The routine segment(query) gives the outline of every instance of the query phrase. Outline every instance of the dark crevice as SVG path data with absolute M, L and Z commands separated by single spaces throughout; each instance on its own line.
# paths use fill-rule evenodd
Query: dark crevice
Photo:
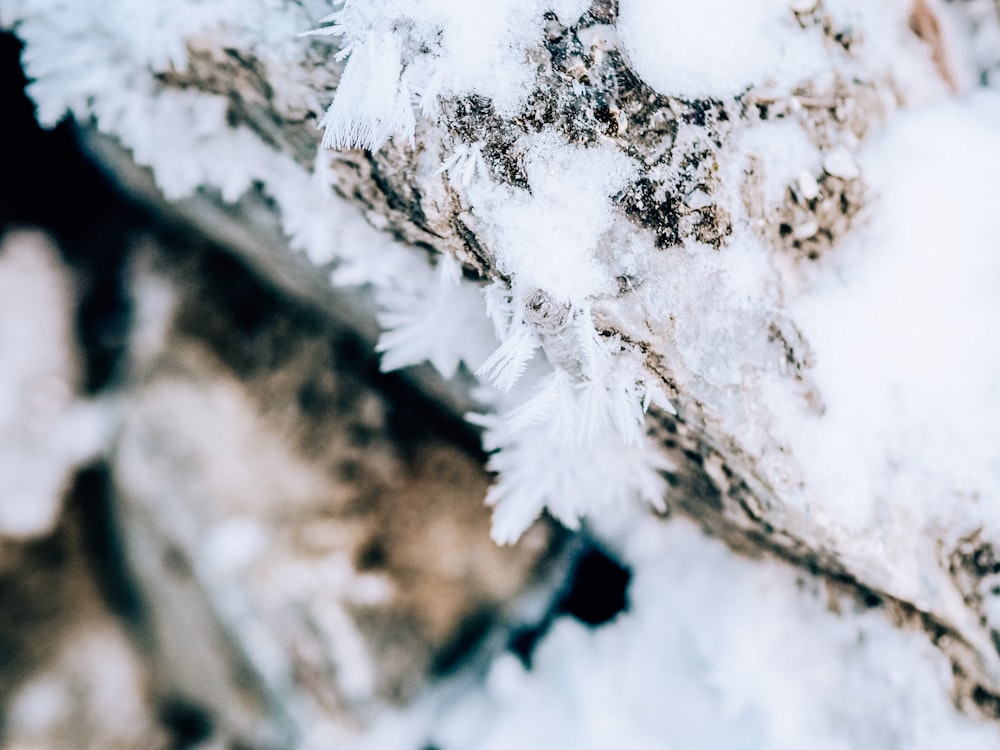
M 464 620 L 456 633 L 449 642 L 435 655 L 431 668 L 432 674 L 439 677 L 452 673 L 465 662 L 467 658 L 473 655 L 476 649 L 486 636 L 495 620 L 495 613 L 484 610 L 473 614 Z
M 142 212 L 127 200 L 82 153 L 74 126 L 67 119 L 51 130 L 44 130 L 36 123 L 34 107 L 24 90 L 28 82 L 20 66 L 21 42 L 11 33 L 0 33 L 0 101 L 4 102 L 4 136 L 0 141 L 0 164 L 11 179 L 0 180 L 0 231 L 17 226 L 39 226 L 53 235 L 67 264 L 73 269 L 79 293 L 75 325 L 83 356 L 83 389 L 91 395 L 104 389 L 113 379 L 124 348 L 129 312 L 121 282 L 121 273 L 135 227 L 144 221 Z
M 559 602 L 559 612 L 572 616 L 584 623 L 593 627 L 607 623 L 628 608 L 627 591 L 631 575 L 629 570 L 603 550 L 593 547 L 583 553 L 577 561 L 567 590 Z
M 992 693 L 981 686 L 977 685 L 972 692 L 972 698 L 974 702 L 985 715 L 989 718 L 996 719 L 1000 719 L 1000 696 Z
M 68 510 L 77 514 L 80 523 L 82 547 L 100 593 L 108 608 L 133 626 L 141 621 L 142 607 L 137 584 L 129 575 L 121 529 L 115 515 L 110 467 L 104 463 L 97 463 L 80 470 L 76 476 L 68 496 Z
M 164 701 L 160 708 L 159 716 L 161 724 L 170 732 L 172 739 L 172 750 L 187 750 L 196 746 L 210 738 L 213 732 L 213 723 L 210 715 L 202 708 L 180 696 L 172 696 Z
M 547 630 L 548 620 L 542 623 L 521 627 L 514 630 L 509 638 L 508 649 L 517 656 L 525 668 L 531 667 L 534 652 L 539 642 Z
M 523 625 L 513 630 L 508 639 L 507 649 L 518 657 L 525 668 L 531 669 L 534 651 L 559 616 L 570 616 L 592 628 L 600 627 L 614 620 L 618 614 L 628 610 L 628 588 L 631 577 L 631 571 L 607 551 L 589 540 L 579 540 L 580 548 L 575 557 L 566 580 L 544 616 L 537 622 Z
M 126 351 L 131 309 L 125 294 L 122 275 L 125 264 L 127 241 L 120 240 L 109 245 L 107 254 L 93 254 L 88 268 L 80 276 L 83 281 L 75 322 L 77 336 L 84 354 L 84 391 L 89 394 L 99 393 L 114 382 Z

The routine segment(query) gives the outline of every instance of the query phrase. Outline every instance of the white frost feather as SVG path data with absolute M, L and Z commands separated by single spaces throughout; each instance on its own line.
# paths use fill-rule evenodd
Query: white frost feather
M 320 124 L 324 128 L 323 147 L 336 149 L 351 148 L 378 149 L 392 136 L 396 135 L 412 141 L 415 128 L 415 121 L 408 87 L 401 77 L 403 65 L 399 38 L 392 31 L 373 35 L 362 42 L 354 45 L 332 102 Z
M 476 376 L 488 378 L 503 392 L 509 392 L 523 373 L 538 347 L 538 340 L 529 327 L 522 322 L 490 356 L 476 372 Z
M 382 354 L 381 368 L 386 372 L 428 361 L 446 378 L 453 377 L 461 361 L 472 359 L 472 364 L 485 355 L 486 347 L 475 340 L 488 340 L 489 334 L 477 288 L 473 284 L 461 284 L 461 266 L 452 256 L 441 256 L 435 271 L 426 274 L 430 279 L 411 290 L 393 288 L 382 291 L 378 294 L 382 309 L 377 317 L 384 330 L 375 349 Z
M 662 510 L 667 485 L 661 472 L 674 468 L 643 434 L 642 390 L 631 381 L 628 388 L 622 385 L 629 377 L 623 367 L 620 374 L 610 376 L 608 381 L 578 381 L 558 368 L 543 380 L 536 394 L 504 417 L 469 415 L 469 420 L 485 428 L 484 447 L 493 452 L 488 466 L 499 478 L 488 494 L 487 503 L 495 508 L 492 535 L 498 543 L 514 543 L 544 508 L 569 528 L 577 528 L 581 517 L 638 499 Z

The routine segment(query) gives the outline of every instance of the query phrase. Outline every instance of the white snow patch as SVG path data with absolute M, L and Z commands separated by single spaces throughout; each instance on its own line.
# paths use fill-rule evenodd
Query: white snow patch
M 580 147 L 567 144 L 556 133 L 543 133 L 522 141 L 530 192 L 491 185 L 471 192 L 475 213 L 495 238 L 498 266 L 502 272 L 509 273 L 518 287 L 524 290 L 542 289 L 561 303 L 577 302 L 610 291 L 614 282 L 602 261 L 600 240 L 612 226 L 616 213 L 611 199 L 634 176 L 636 169 L 633 161 L 611 146 Z
M 628 590 L 629 609 L 595 630 L 567 617 L 558 618 L 536 647 L 530 671 L 508 653 L 499 653 L 484 675 L 467 675 L 428 694 L 413 709 L 384 719 L 354 750 L 410 746 L 423 742 L 445 750 L 506 750 L 510 748 L 573 748 L 580 750 L 683 748 L 687 750 L 844 750 L 848 748 L 881 748 L 991 750 L 1000 742 L 997 726 L 960 714 L 951 703 L 951 665 L 922 633 L 897 629 L 878 608 L 866 610 L 817 579 L 779 562 L 739 557 L 686 521 L 664 522 L 618 510 L 595 527 L 616 540 L 634 574 Z
M 753 2 L 731 2 L 727 0 L 620 0 L 618 30 L 629 62 L 644 81 L 662 94 L 697 97 L 737 95 L 752 84 L 784 84 L 808 78 L 823 69 L 825 55 L 816 40 L 800 28 L 787 0 L 757 0 Z
M 774 395 L 775 430 L 792 448 L 810 491 L 809 507 L 851 528 L 880 530 L 869 542 L 890 544 L 885 535 L 917 534 L 935 519 L 950 519 L 946 527 L 957 528 L 985 524 L 1000 531 L 1000 513 L 995 502 L 1000 481 L 1000 341 L 996 332 L 1000 319 L 1000 215 L 995 206 L 996 175 L 1000 173 L 1000 133 L 989 113 L 998 111 L 999 94 L 983 92 L 971 100 L 899 114 L 886 132 L 861 153 L 863 172 L 877 195 L 869 225 L 845 241 L 816 272 L 790 310 L 816 352 L 814 376 L 826 408 L 825 415 L 809 417 L 778 405 L 786 396 Z M 916 528 L 900 519 L 910 515 Z
M 73 339 L 70 281 L 51 242 L 42 233 L 21 231 L 9 234 L 0 246 L 0 433 L 0 536 L 29 537 L 46 533 L 54 525 L 74 467 L 95 456 L 105 446 L 110 426 L 109 414 L 103 406 L 82 401 L 76 395 L 79 365 Z

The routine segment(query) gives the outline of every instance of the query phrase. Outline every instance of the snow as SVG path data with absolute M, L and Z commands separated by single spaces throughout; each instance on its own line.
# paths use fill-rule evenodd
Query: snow
M 879 608 L 867 609 L 819 579 L 772 560 L 746 561 L 686 522 L 638 518 L 626 511 L 596 525 L 600 533 L 615 540 L 634 572 L 628 593 L 629 609 L 596 630 L 567 617 L 559 618 L 536 646 L 530 671 L 511 653 L 500 652 L 478 676 L 466 674 L 428 694 L 422 702 L 400 716 L 385 718 L 371 735 L 356 746 L 365 749 L 430 744 L 443 750 L 499 750 L 503 748 L 683 748 L 687 750 L 838 750 L 863 747 L 994 749 L 1000 739 L 997 727 L 956 713 L 951 702 L 952 675 L 949 663 L 921 633 L 897 629 Z
M 530 190 L 488 188 L 481 191 L 471 190 L 473 210 L 485 218 L 484 229 L 493 233 L 501 271 L 510 275 L 518 288 L 527 290 L 542 289 L 558 302 L 566 304 L 609 292 L 614 282 L 600 256 L 600 241 L 613 225 L 616 213 L 610 200 L 635 176 L 636 169 L 631 159 L 609 145 L 587 148 L 568 145 L 555 133 L 544 132 L 520 144 L 525 154 L 525 169 Z
M 54 246 L 44 234 L 34 231 L 13 231 L 4 236 L 0 245 L 0 436 L 0 537 L 29 538 L 47 533 L 54 527 L 74 469 L 100 452 L 108 441 L 111 415 L 106 405 L 84 401 L 77 396 L 79 367 L 72 330 L 73 301 L 68 278 Z
M 793 450 L 811 491 L 809 502 L 852 529 L 877 528 L 883 535 L 920 534 L 899 519 L 909 516 L 917 527 L 945 521 L 947 526 L 971 529 L 985 522 L 993 532 L 1000 530 L 1000 517 L 988 499 L 996 497 L 1000 471 L 1000 341 L 994 329 L 1000 320 L 1000 252 L 1000 215 L 992 206 L 1000 160 L 1000 134 L 995 121 L 1000 95 L 984 91 L 971 99 L 903 113 L 861 155 L 863 172 L 878 195 L 869 225 L 842 245 L 791 304 L 791 312 L 817 354 L 814 375 L 826 408 L 823 417 L 804 418 L 776 407 L 776 430 Z
M 863 524 L 881 490 L 874 469 L 841 471 L 876 461 L 884 468 L 912 449 L 921 455 L 927 482 L 947 448 L 992 432 L 955 423 L 914 447 L 927 428 L 908 415 L 898 440 L 881 417 L 878 430 L 860 428 L 891 405 L 892 413 L 917 413 L 935 398 L 931 376 L 962 384 L 969 403 L 992 404 L 989 377 L 969 374 L 996 371 L 988 340 L 981 343 L 979 369 L 959 366 L 970 339 L 946 338 L 945 317 L 919 301 L 938 292 L 918 286 L 892 306 L 856 310 L 841 282 L 867 300 L 884 300 L 880 278 L 906 279 L 913 261 L 869 259 L 838 265 L 828 292 L 773 256 L 741 223 L 724 253 L 709 255 L 695 242 L 659 255 L 613 204 L 642 166 L 611 144 L 571 145 L 553 130 L 524 136 L 515 148 L 522 154 L 528 189 L 495 182 L 476 143 L 455 142 L 443 165 L 509 284 L 509 308 L 492 314 L 498 340 L 492 341 L 478 287 L 426 267 L 422 260 L 373 230 L 329 191 L 328 166 L 321 152 L 313 176 L 244 127 L 228 127 L 225 97 L 189 90 L 158 89 L 149 71 L 185 70 L 188 41 L 210 34 L 244 47 L 307 91 L 297 67 L 303 48 L 339 39 L 346 64 L 325 121 L 327 145 L 377 147 L 390 138 L 412 139 L 420 117 L 434 122 L 439 99 L 475 95 L 489 100 L 500 116 L 519 112 L 535 83 L 534 55 L 548 9 L 569 24 L 588 8 L 582 0 L 512 0 L 484 5 L 445 0 L 314 3 L 276 14 L 267 0 L 254 7 L 279 23 L 253 24 L 252 13 L 228 0 L 199 4 L 196 12 L 166 14 L 116 0 L 81 7 L 56 0 L 11 6 L 28 45 L 25 57 L 42 120 L 53 124 L 68 109 L 123 139 L 139 162 L 150 164 L 168 197 L 179 197 L 210 184 L 231 201 L 257 182 L 276 199 L 292 244 L 320 263 L 334 262 L 336 283 L 372 285 L 382 308 L 384 367 L 391 369 L 429 360 L 448 378 L 464 365 L 496 378 L 500 393 L 485 398 L 503 416 L 485 440 L 511 454 L 493 461 L 506 468 L 491 499 L 500 509 L 526 487 L 559 487 L 592 457 L 580 445 L 613 444 L 612 455 L 638 444 L 622 427 L 647 394 L 649 377 L 628 346 L 593 339 L 592 311 L 630 320 L 630 306 L 657 328 L 680 387 L 780 475 L 789 501 Z M 617 25 L 588 33 L 620 48 L 645 82 L 663 94 L 730 100 L 750 87 L 777 98 L 810 81 L 821 99 L 839 76 L 887 76 L 904 102 L 931 101 L 942 92 L 926 48 L 908 29 L 905 3 L 863 4 L 834 0 L 815 8 L 780 0 L 752 3 L 621 0 Z M 760 195 L 766 206 L 782 201 L 788 184 L 815 198 L 822 172 L 845 180 L 875 178 L 878 164 L 859 164 L 857 135 L 841 126 L 840 141 L 816 143 L 798 95 L 789 99 L 789 118 L 737 128 L 720 152 L 722 184 L 712 196 L 699 187 L 685 195 L 688 208 L 702 210 L 718 200 L 740 221 L 761 221 L 740 209 L 744 154 L 754 154 L 764 166 Z M 553 439 L 533 420 L 515 419 L 547 384 L 573 394 L 568 403 L 607 402 L 572 428 L 592 431 L 602 439 L 566 443 L 562 464 L 544 479 L 545 468 L 525 458 Z M 760 336 L 776 316 L 783 329 L 801 328 L 818 364 L 811 379 L 828 412 L 824 418 L 787 411 L 787 388 L 770 380 L 776 356 Z M 943 181 L 929 171 L 903 185 L 873 185 L 902 227 L 917 184 L 961 184 L 953 169 Z M 565 309 L 575 325 L 547 333 L 525 317 L 526 302 L 538 293 Z M 996 468 L 973 450 L 965 452 L 962 492 L 986 496 Z M 556 513 L 568 522 L 605 502 L 585 492 Z M 555 489 L 524 501 L 511 516 L 527 519 L 557 500 Z M 948 239 L 922 229 L 890 246 L 942 247 Z M 772 426 L 788 445 L 805 435 L 794 460 L 776 459 Z M 695 128 L 683 127 L 674 148 L 712 148 Z M 612 354 L 619 364 L 598 374 L 587 368 L 594 350 Z M 618 300 L 618 277 L 624 274 L 644 280 L 638 293 Z M 953 270 L 938 251 L 924 261 L 942 283 Z M 850 53 L 823 36 L 845 28 L 853 33 Z M 796 238 L 823 232 L 818 222 L 796 225 Z M 918 369 L 901 354 L 902 344 L 924 354 Z M 808 481 L 813 498 L 796 498 L 795 477 Z M 985 228 L 958 244 L 976 248 L 989 236 Z M 967 308 L 965 293 L 953 292 L 949 313 Z M 822 324 L 835 318 L 853 324 L 837 335 Z M 516 537 L 518 524 L 499 524 L 499 538 Z M 967 270 L 982 285 L 992 278 L 986 267 Z M 658 464 L 640 450 L 640 465 L 654 474 Z M 874 229 L 857 242 L 882 247 Z M 898 387 L 879 377 L 905 373 Z M 973 312 L 986 320 L 996 312 L 988 306 Z M 842 316 L 824 314 L 834 305 L 846 305 Z M 750 402 L 770 392 L 773 405 Z M 960 331 L 966 318 L 958 316 L 948 325 Z M 889 309 L 898 317 L 873 326 Z M 803 304 L 782 310 L 800 292 Z M 925 201 L 920 217 L 936 215 Z M 962 152 L 961 163 L 983 161 Z M 648 498 L 653 484 L 637 482 Z M 932 127 L 922 137 L 940 142 Z M 296 37 L 311 28 L 320 37 Z M 935 350 L 921 343 L 933 334 Z
M 839 146 L 827 154 L 823 162 L 823 168 L 830 175 L 847 180 L 857 179 L 861 175 L 860 171 L 851 154 L 845 147 Z
M 82 5 L 60 0 L 34 0 L 16 5 L 40 117 L 51 125 L 68 110 L 123 140 L 173 199 L 210 185 L 230 201 L 259 181 L 276 201 L 292 244 L 319 263 L 334 262 L 334 283 L 369 285 L 381 304 L 383 366 L 388 369 L 429 361 L 448 378 L 465 365 L 498 386 L 480 391 L 486 414 L 473 415 L 499 478 L 487 501 L 495 507 L 494 539 L 512 543 L 545 509 L 572 529 L 593 515 L 595 533 L 616 543 L 635 572 L 630 611 L 599 631 L 562 619 L 540 643 L 533 671 L 501 655 L 487 677 L 457 697 L 432 692 L 413 715 L 396 717 L 409 732 L 430 731 L 444 748 L 570 747 L 691 748 L 997 747 L 996 729 L 958 715 L 950 704 L 950 667 L 922 634 L 895 629 L 878 611 L 862 611 L 818 581 L 773 562 L 746 563 L 684 524 L 634 519 L 636 497 L 661 508 L 670 464 L 643 433 L 645 402 L 662 398 L 637 348 L 604 330 L 618 326 L 662 356 L 679 393 L 676 412 L 732 442 L 734 458 L 747 457 L 783 512 L 811 521 L 840 560 L 882 589 L 941 615 L 965 634 L 987 638 L 940 565 L 941 546 L 977 529 L 1000 536 L 1000 336 L 1000 264 L 996 177 L 1000 172 L 1000 95 L 986 89 L 949 102 L 929 49 L 908 30 L 908 2 L 620 0 L 617 27 L 592 27 L 581 42 L 621 50 L 642 80 L 660 94 L 735 103 L 747 91 L 785 109 L 773 119 L 744 118 L 716 144 L 694 125 L 679 124 L 674 161 L 654 174 L 670 187 L 686 154 L 711 151 L 717 182 L 684 193 L 692 211 L 720 204 L 733 215 L 734 235 L 718 249 L 692 239 L 664 251 L 623 215 L 615 200 L 644 167 L 609 140 L 582 147 L 548 127 L 518 140 L 527 186 L 495 180 L 478 144 L 438 133 L 420 168 L 450 183 L 500 272 L 488 287 L 464 281 L 454 260 L 435 265 L 372 229 L 330 190 L 328 155 L 319 153 L 313 175 L 245 128 L 228 126 L 223 96 L 158 88 L 150 72 L 185 68 L 187 41 L 211 33 L 249 50 L 309 92 L 312 83 L 295 77 L 303 46 L 342 38 L 340 82 L 324 121 L 326 145 L 406 148 L 417 131 L 437 128 L 440 100 L 477 95 L 502 117 L 520 113 L 536 83 L 536 62 L 547 9 L 569 24 L 589 6 L 577 0 L 360 2 L 295 4 L 210 2 L 187 14 L 117 0 Z M 828 177 L 867 185 L 863 213 L 813 261 L 795 257 L 769 233 L 791 187 L 810 201 L 822 198 Z M 66 460 L 86 454 L 49 438 L 60 429 L 8 399 L 0 414 L 11 435 L 26 422 L 45 439 L 30 460 L 53 459 L 45 487 L 30 487 L 32 502 L 0 503 L 0 531 L 24 533 L 50 525 Z M 4 304 L 25 305 L 63 343 L 65 297 L 46 270 L 29 273 L 38 289 L 23 299 L 19 273 L 10 272 Z M 331 632 L 349 632 L 334 659 L 349 667 L 358 695 L 369 690 L 373 672 L 345 613 L 330 604 L 325 621 Z M 4 393 L 20 393 L 22 373 L 68 369 L 66 350 L 44 352 L 11 344 L 39 359 L 9 367 Z M 239 567 L 224 534 L 216 540 L 220 568 Z M 793 229 L 798 240 L 831 230 L 813 218 Z M 774 329 L 795 345 L 801 373 L 775 340 Z M 0 339 L 21 342 L 25 331 L 7 324 Z M 330 561 L 331 588 L 347 563 Z M 620 291 L 619 276 L 635 278 L 635 289 Z M 831 34 L 851 31 L 850 51 Z M 852 111 L 866 122 L 863 132 L 850 127 Z M 322 39 L 295 37 L 310 28 Z
M 425 154 L 429 169 L 446 171 L 509 283 L 510 308 L 493 314 L 498 340 L 492 341 L 477 285 L 452 279 L 372 229 L 330 191 L 327 158 L 320 152 L 313 176 L 244 127 L 228 126 L 226 98 L 192 90 L 159 89 L 149 71 L 185 70 L 188 41 L 212 34 L 247 49 L 303 92 L 312 91 L 297 66 L 306 47 L 340 41 L 345 66 L 324 123 L 326 145 L 378 147 L 391 138 L 408 143 L 421 120 L 436 121 L 439 99 L 477 95 L 502 116 L 519 112 L 535 84 L 535 55 L 548 9 L 569 24 L 588 8 L 582 0 L 511 0 L 483 5 L 444 0 L 313 3 L 276 14 L 268 0 L 258 0 L 256 13 L 281 22 L 254 24 L 254 13 L 227 0 L 199 4 L 197 12 L 165 14 L 119 0 L 81 7 L 57 0 L 18 5 L 19 31 L 28 41 L 25 58 L 41 118 L 52 124 L 68 109 L 121 138 L 140 163 L 150 164 L 168 198 L 182 197 L 207 184 L 232 201 L 257 182 L 277 201 L 292 245 L 319 263 L 334 262 L 334 282 L 374 287 L 386 331 L 379 345 L 387 370 L 429 360 L 448 378 L 464 365 L 496 378 L 501 393 L 485 397 L 500 414 L 514 415 L 546 384 L 573 382 L 571 404 L 585 392 L 608 402 L 600 415 L 629 414 L 642 402 L 649 378 L 627 348 L 605 340 L 593 348 L 593 309 L 624 319 L 644 316 L 665 334 L 659 342 L 683 390 L 743 440 L 745 448 L 771 457 L 776 449 L 766 434 L 773 420 L 742 392 L 750 381 L 767 383 L 776 356 L 760 338 L 776 314 L 788 330 L 806 324 L 781 309 L 803 281 L 740 226 L 723 254 L 710 255 L 694 242 L 660 256 L 613 203 L 642 166 L 611 144 L 571 145 L 551 129 L 525 136 L 514 147 L 522 155 L 528 189 L 497 183 L 483 160 L 480 143 L 456 143 L 439 158 Z M 588 31 L 583 39 L 619 47 L 644 81 L 663 94 L 730 100 L 750 88 L 780 99 L 802 83 L 814 83 L 814 99 L 829 95 L 838 76 L 892 79 L 894 94 L 911 105 L 941 94 L 927 48 L 908 30 L 906 4 L 835 1 L 795 10 L 786 0 L 746 3 L 621 0 L 617 25 Z M 842 125 L 838 141 L 816 143 L 798 96 L 789 98 L 789 118 L 736 129 L 719 154 L 723 179 L 713 196 L 698 188 L 685 195 L 688 208 L 702 211 L 718 200 L 739 220 L 760 221 L 740 209 L 745 154 L 755 154 L 763 166 L 760 196 L 766 206 L 782 200 L 789 183 L 815 197 L 821 172 L 844 179 L 868 178 L 857 162 L 858 138 Z M 519 473 L 520 458 L 553 441 L 538 425 L 503 420 L 485 439 L 511 455 L 494 457 L 494 466 L 510 466 L 491 498 L 515 503 L 513 487 L 560 487 L 589 456 L 566 448 L 564 465 L 541 482 L 542 465 Z M 546 332 L 524 317 L 526 302 L 540 292 L 576 321 L 568 332 Z M 601 418 L 574 427 L 607 434 L 613 453 L 637 443 L 618 428 L 629 420 Z M 819 363 L 855 361 L 842 339 L 827 353 L 805 332 Z M 621 363 L 598 377 L 586 368 L 589 350 L 611 352 Z M 815 382 L 830 410 L 827 422 L 856 423 L 846 417 L 818 371 Z M 714 148 L 695 127 L 681 127 L 675 149 Z M 557 499 L 555 490 L 525 501 L 512 516 L 527 519 Z M 618 276 L 644 280 L 638 293 L 619 301 Z M 850 53 L 823 36 L 845 28 L 853 33 Z M 811 237 L 824 230 L 815 220 L 795 226 L 796 237 Z M 605 504 L 585 491 L 573 502 L 581 511 Z M 768 460 L 782 476 L 796 477 L 795 463 Z M 798 460 L 820 464 L 822 438 Z M 537 359 L 523 387 L 511 391 L 531 356 Z M 863 473 L 848 482 L 858 493 L 873 489 Z M 833 516 L 861 500 L 827 502 Z M 810 478 L 836 475 L 840 469 L 804 469 Z M 787 418 L 782 434 L 798 434 L 798 416 Z M 514 538 L 518 525 L 501 524 L 498 537 Z M 848 460 L 850 438 L 832 438 Z M 658 464 L 640 451 L 641 465 L 654 473 Z M 885 452 L 891 441 L 871 439 L 868 444 Z M 643 479 L 637 485 L 648 498 L 653 485 Z M 574 524 L 572 506 L 557 515 Z M 877 402 L 893 403 L 883 388 Z M 831 435 L 851 432 L 834 426 Z
M 869 76 L 873 71 L 891 72 L 903 97 L 918 99 L 937 75 L 928 62 L 913 64 L 920 54 L 898 55 L 902 49 L 912 54 L 920 44 L 909 28 L 909 3 L 894 0 L 866 3 L 838 0 L 794 2 L 790 0 L 761 0 L 743 3 L 726 0 L 620 0 L 618 31 L 625 55 L 643 81 L 662 94 L 693 98 L 728 98 L 752 89 L 787 91 L 830 72 L 832 61 L 838 66 L 852 67 L 862 60 Z M 823 40 L 823 34 L 843 34 L 851 40 L 851 50 L 838 49 L 840 42 L 834 38 Z
M 813 40 L 803 34 L 787 0 L 760 0 L 756 2 L 734 3 L 727 0 L 703 0 L 689 3 L 685 0 L 620 0 L 618 30 L 628 60 L 644 82 L 661 93 L 698 98 L 735 96 L 754 84 L 788 84 L 815 76 L 825 63 L 816 53 Z

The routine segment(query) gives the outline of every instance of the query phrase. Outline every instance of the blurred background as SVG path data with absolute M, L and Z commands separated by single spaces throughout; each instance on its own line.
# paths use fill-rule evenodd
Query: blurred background
M 450 406 L 404 376 L 381 374 L 364 324 L 346 325 L 336 306 L 273 278 L 153 201 L 118 184 L 86 155 L 87 142 L 71 121 L 45 132 L 37 126 L 19 62 L 21 44 L 13 34 L 0 34 L 0 97 L 4 111 L 0 182 L 0 748 L 286 748 L 309 740 L 322 746 L 361 733 L 380 712 L 413 700 L 428 682 L 508 647 L 525 660 L 552 618 L 568 615 L 594 625 L 608 620 L 625 607 L 629 571 L 591 543 L 540 524 L 515 548 L 498 548 L 489 538 L 489 512 L 482 502 L 488 482 L 478 437 Z

